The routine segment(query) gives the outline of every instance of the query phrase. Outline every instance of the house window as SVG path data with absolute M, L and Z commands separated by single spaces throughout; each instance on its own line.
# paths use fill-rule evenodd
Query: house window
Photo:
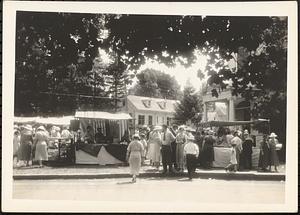
M 167 125 L 170 126 L 171 124 L 171 122 L 172 118 L 168 117 L 167 118 Z
M 138 118 L 138 124 L 140 125 L 144 125 L 145 123 L 145 116 L 143 115 L 139 115 Z
M 148 125 L 153 125 L 153 118 L 150 114 L 148 117 Z

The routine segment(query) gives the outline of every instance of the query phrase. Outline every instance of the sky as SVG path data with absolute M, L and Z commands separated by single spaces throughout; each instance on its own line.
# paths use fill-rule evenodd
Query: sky
M 195 61 L 190 67 L 186 68 L 178 62 L 172 67 L 168 67 L 165 65 L 157 62 L 156 60 L 147 58 L 146 63 L 141 66 L 137 73 L 138 73 L 148 68 L 158 70 L 175 77 L 182 90 L 186 86 L 187 82 L 191 82 L 192 86 L 196 88 L 196 90 L 199 90 L 202 84 L 202 83 L 206 81 L 207 77 L 205 76 L 204 80 L 199 80 L 201 79 L 197 76 L 197 72 L 200 68 L 202 72 L 206 70 L 205 69 L 207 61 L 207 56 L 205 56 L 199 53 L 200 52 L 195 52 L 196 59 Z M 137 81 L 135 78 L 134 83 Z

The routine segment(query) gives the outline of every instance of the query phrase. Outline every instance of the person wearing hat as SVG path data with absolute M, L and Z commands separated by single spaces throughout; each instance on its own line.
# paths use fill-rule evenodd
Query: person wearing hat
M 148 157 L 150 161 L 150 165 L 151 165 L 155 166 L 158 171 L 159 169 L 161 158 L 161 154 L 160 150 L 162 138 L 160 132 L 162 128 L 159 126 L 155 126 L 151 132 L 150 131 L 148 142 Z
M 273 132 L 272 132 L 269 137 L 270 138 L 268 142 L 269 142 L 270 150 L 270 162 L 269 171 L 273 170 L 272 169 L 272 166 L 274 166 L 274 168 L 275 172 L 279 172 L 278 171 L 277 167 L 279 166 L 279 160 L 278 155 L 276 149 L 276 145 L 278 144 L 278 140 L 276 139 L 277 135 Z
M 130 168 L 130 173 L 132 176 L 132 182 L 136 182 L 136 176 L 140 175 L 139 174 L 140 169 L 141 165 L 142 157 L 144 153 L 144 148 L 141 142 L 140 143 L 140 138 L 138 134 L 134 134 L 132 138 L 132 142 L 128 145 L 126 157 L 127 161 L 128 160 Z
M 162 135 L 161 150 L 162 156 L 163 172 L 161 173 L 166 174 L 167 172 L 167 167 L 169 167 L 169 173 L 175 173 L 175 172 L 172 166 L 172 151 L 171 144 L 174 140 L 175 142 L 175 137 L 170 130 L 169 130 L 167 125 L 163 125 L 162 128 Z
M 187 138 L 187 142 L 184 146 L 183 150 L 184 156 L 186 160 L 186 164 L 188 172 L 189 179 L 192 179 L 193 175 L 194 171 L 195 172 L 197 160 L 199 153 L 199 149 L 198 145 L 194 142 L 195 140 L 194 136 L 191 133 Z
M 237 166 L 236 151 L 236 142 L 234 141 L 231 142 L 230 158 L 230 163 L 225 167 L 226 173 L 229 169 L 229 171 L 233 171 L 236 172 L 237 170 Z
M 32 157 L 32 149 L 33 139 L 32 134 L 33 136 L 32 130 L 33 130 L 31 125 L 27 124 L 21 128 L 20 146 L 19 151 L 19 160 L 24 161 L 26 162 L 26 166 L 29 166 L 29 163 Z
M 16 159 L 17 164 L 19 160 L 18 157 L 18 153 L 20 145 L 20 131 L 18 127 L 18 126 L 15 125 L 14 128 L 13 146 L 13 156 L 14 162 L 16 157 Z
M 143 165 L 146 159 L 147 149 L 147 147 L 146 134 L 142 133 L 140 135 L 140 140 L 144 148 L 144 151 L 142 155 L 142 163 Z
M 234 131 L 233 135 L 235 136 L 231 139 L 231 145 L 235 145 L 236 156 L 237 164 L 237 171 L 240 171 L 240 155 L 242 151 L 243 147 L 242 149 L 242 141 L 240 137 L 239 136 L 239 131 Z
M 202 153 L 203 160 L 203 164 L 204 168 L 211 168 L 214 160 L 214 150 L 213 145 L 215 144 L 216 140 L 213 136 L 213 133 L 215 133 L 211 130 L 207 130 L 208 135 L 205 136 L 204 141 Z
M 45 126 L 39 126 L 37 129 L 37 131 L 34 139 L 35 151 L 35 161 L 36 159 L 39 163 L 39 167 L 43 167 L 43 161 L 47 161 L 48 159 L 47 145 L 48 143 L 49 137 L 48 133 L 44 127 Z
M 187 141 L 187 136 L 185 132 L 185 130 L 183 126 L 180 126 L 178 132 L 178 134 L 176 136 L 176 165 L 179 171 L 183 172 L 184 168 L 184 146 Z
M 241 156 L 240 161 L 241 159 L 241 167 L 246 170 L 251 170 L 252 168 L 252 147 L 254 147 L 254 142 L 252 138 L 250 136 L 248 130 L 245 130 L 244 133 L 244 140 L 242 144 L 242 149 Z

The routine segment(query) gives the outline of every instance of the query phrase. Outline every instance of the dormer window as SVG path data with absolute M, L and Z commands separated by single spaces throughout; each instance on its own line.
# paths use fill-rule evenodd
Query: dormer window
M 157 103 L 161 109 L 166 109 L 166 101 L 160 101 L 162 102 L 157 102 Z
M 147 99 L 148 100 L 142 100 L 143 103 L 145 107 L 150 108 L 151 106 L 151 100 Z

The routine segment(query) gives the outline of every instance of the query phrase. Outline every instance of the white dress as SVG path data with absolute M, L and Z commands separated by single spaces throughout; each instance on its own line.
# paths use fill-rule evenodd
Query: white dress
M 142 143 L 139 141 L 135 140 L 131 142 L 128 147 L 127 150 L 129 154 L 129 160 L 128 160 L 130 168 L 130 174 L 135 175 L 139 175 L 139 173 L 141 165 L 141 160 L 144 149 Z

